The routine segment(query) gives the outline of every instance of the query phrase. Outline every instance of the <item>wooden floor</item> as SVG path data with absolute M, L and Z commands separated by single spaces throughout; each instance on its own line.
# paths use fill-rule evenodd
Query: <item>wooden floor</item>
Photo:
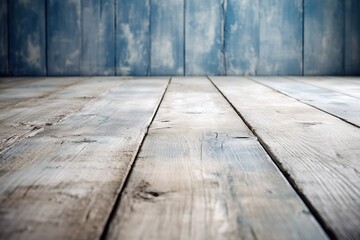
M 320 78 L 266 77 L 247 78 L 235 77 L 165 77 L 151 78 L 79 77 L 75 78 L 12 78 L 0 80 L 0 239 L 247 239 L 360 239 L 360 78 L 344 78 L 326 77 Z

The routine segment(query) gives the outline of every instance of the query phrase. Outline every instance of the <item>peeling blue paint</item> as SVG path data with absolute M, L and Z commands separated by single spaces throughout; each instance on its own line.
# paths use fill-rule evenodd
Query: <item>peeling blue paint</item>
M 7 1 L 3 0 L 0 0 L 0 76 L 3 75 L 8 75 L 8 25 L 7 21 L 8 17 L 7 12 L 8 7 L 7 5 Z
M 346 25 L 345 40 L 345 75 L 360 75 L 360 0 L 346 0 L 346 17 L 345 21 Z

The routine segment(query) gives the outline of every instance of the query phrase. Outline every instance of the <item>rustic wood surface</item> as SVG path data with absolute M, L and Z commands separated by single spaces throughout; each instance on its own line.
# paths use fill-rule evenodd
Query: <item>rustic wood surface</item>
M 118 192 L 125 179 L 130 167 L 167 85 L 168 79 L 147 79 L 145 80 L 131 80 L 113 89 L 108 93 L 58 124 L 42 132 L 36 136 L 25 140 L 0 154 L 0 239 L 98 239 L 101 234 Z
M 296 186 L 298 190 L 306 199 L 324 223 L 324 227 L 328 228 L 330 234 L 341 239 L 360 239 L 360 173 L 360 129 L 339 119 L 286 96 L 262 85 L 244 78 L 212 78 L 216 85 L 236 108 L 247 122 L 277 163 Z
M 290 235 L 292 239 L 327 239 L 322 230 L 301 200 L 285 179 L 257 140 L 231 107 L 206 78 L 173 79 L 152 125 L 121 197 L 120 204 L 109 231 L 108 239 L 181 239 L 288 239 Z

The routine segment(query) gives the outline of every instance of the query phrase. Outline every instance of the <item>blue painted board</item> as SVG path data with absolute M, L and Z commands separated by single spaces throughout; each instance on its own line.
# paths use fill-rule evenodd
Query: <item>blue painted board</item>
M 305 0 L 305 10 L 304 49 L 304 75 L 341 75 L 345 72 L 343 68 L 344 60 L 344 1 L 340 0 Z
M 22 76 L 26 75 L 35 76 L 39 76 L 46 75 L 46 48 L 45 15 L 45 0 L 34 0 L 30 1 L 16 0 L 12 0 L 8 2 L 9 6 L 9 41 L 9 65 L 11 74 L 15 76 Z
M 260 42 L 259 63 L 257 73 L 259 75 L 302 75 L 303 29 L 303 6 L 302 4 L 303 0 L 260 0 L 259 12 L 260 20 Z
M 114 13 L 115 13 L 113 0 L 87 0 L 82 2 L 82 17 L 81 22 L 83 31 L 82 32 L 81 71 L 81 75 L 115 75 L 115 33 Z
M 80 75 L 81 47 L 81 37 L 82 33 L 81 24 L 81 0 L 47 0 L 47 22 L 48 60 L 48 75 Z
M 360 76 L 360 0 L 345 0 L 346 5 L 345 18 L 346 16 L 345 23 L 346 23 L 345 30 L 346 30 L 345 35 L 345 75 L 355 76 L 353 75 Z
M 150 73 L 150 0 L 116 0 L 116 75 L 122 75 L 145 76 Z
M 242 75 L 256 75 L 257 67 L 259 59 L 259 0 L 244 0 L 240 1 L 236 0 L 227 0 L 225 27 L 225 46 L 226 74 L 231 76 Z
M 151 9 L 151 68 L 150 75 L 183 75 L 184 73 L 184 0 L 152 0 Z
M 224 54 L 225 47 L 224 42 L 224 30 L 225 2 L 218 0 L 209 0 L 205 1 L 201 0 L 186 0 L 186 8 L 185 43 L 185 63 L 186 75 L 225 75 Z M 176 10 L 181 12 L 181 9 Z
M 8 27 L 7 18 L 8 20 L 7 9 L 8 9 L 7 2 L 6 0 L 0 0 L 0 76 L 3 76 L 8 75 Z

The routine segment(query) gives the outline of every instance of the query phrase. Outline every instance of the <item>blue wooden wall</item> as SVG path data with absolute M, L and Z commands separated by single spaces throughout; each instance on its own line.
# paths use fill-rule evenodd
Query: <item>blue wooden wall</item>
M 29 76 L 100 75 L 131 75 L 138 76 L 161 75 L 360 75 L 360 0 L 354 0 L 170 0 L 0 0 L 0 76 Z

